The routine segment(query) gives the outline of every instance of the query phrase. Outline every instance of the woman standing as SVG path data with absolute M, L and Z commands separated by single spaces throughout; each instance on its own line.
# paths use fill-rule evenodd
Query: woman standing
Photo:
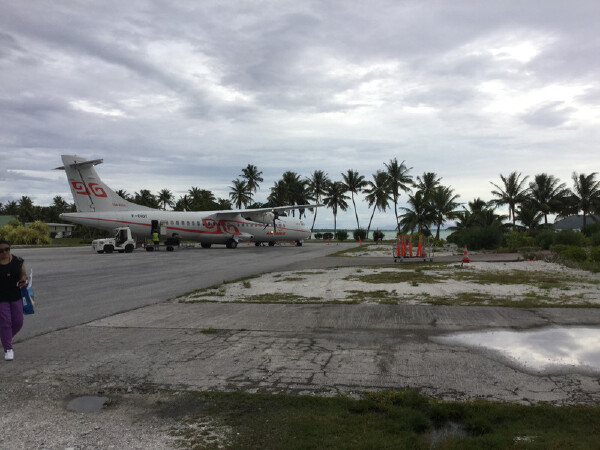
M 15 255 L 11 255 L 10 246 L 6 240 L 0 238 L 0 334 L 1 340 L 5 353 L 5 360 L 10 361 L 14 360 L 14 354 L 12 344 L 12 339 L 22 327 L 23 323 L 23 311 L 21 291 L 20 287 L 27 285 L 27 277 L 23 259 Z

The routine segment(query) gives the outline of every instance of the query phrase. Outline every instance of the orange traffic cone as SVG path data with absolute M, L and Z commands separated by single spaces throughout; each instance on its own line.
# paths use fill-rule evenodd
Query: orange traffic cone
M 470 261 L 470 259 L 468 255 L 467 245 L 465 245 L 464 250 L 462 262 L 465 263 L 469 263 Z

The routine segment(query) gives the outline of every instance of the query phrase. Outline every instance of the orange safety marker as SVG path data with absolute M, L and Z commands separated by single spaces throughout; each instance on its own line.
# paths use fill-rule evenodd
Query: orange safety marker
M 468 255 L 467 245 L 465 245 L 464 248 L 464 250 L 462 262 L 465 263 L 469 263 L 470 261 L 470 259 Z
M 362 245 L 362 242 L 360 236 L 359 237 L 359 245 Z
M 409 235 L 409 247 L 410 255 L 411 259 L 413 257 L 412 240 L 412 235 Z
M 328 245 L 330 245 L 330 239 L 328 236 Z
M 406 257 L 407 253 L 406 242 L 406 236 L 404 235 L 401 236 L 402 250 L 402 257 Z
M 416 255 L 416 257 L 423 257 L 423 248 L 422 239 L 422 235 L 419 235 L 419 240 L 418 247 Z

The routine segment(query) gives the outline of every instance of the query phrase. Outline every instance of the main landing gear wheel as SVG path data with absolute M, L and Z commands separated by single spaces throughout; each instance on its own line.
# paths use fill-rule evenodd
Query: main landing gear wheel
M 211 248 L 211 243 L 201 243 L 201 247 L 204 248 Z
M 275 242 L 271 241 L 268 243 L 268 246 L 273 247 L 271 246 L 275 246 Z
M 297 246 L 299 247 L 303 245 L 302 241 L 297 241 L 296 243 L 296 247 Z
M 229 248 L 233 249 L 237 247 L 238 244 L 233 238 L 226 243 L 226 247 Z

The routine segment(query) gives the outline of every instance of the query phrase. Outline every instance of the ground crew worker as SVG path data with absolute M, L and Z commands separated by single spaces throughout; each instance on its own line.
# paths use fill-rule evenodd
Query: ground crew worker
M 158 251 L 159 249 L 159 235 L 156 231 L 152 233 L 152 238 L 154 245 L 155 250 Z

